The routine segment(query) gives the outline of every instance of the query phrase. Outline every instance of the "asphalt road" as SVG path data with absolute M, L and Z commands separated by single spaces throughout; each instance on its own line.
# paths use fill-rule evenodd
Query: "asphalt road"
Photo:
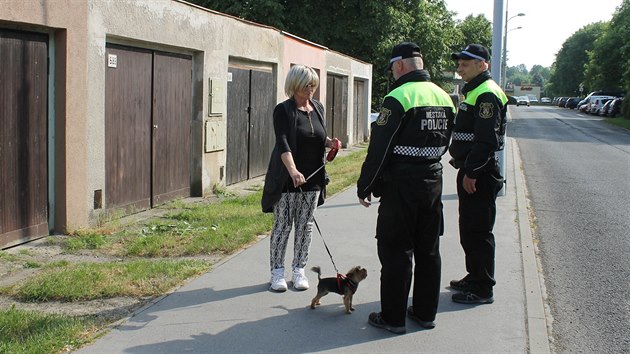
M 535 217 L 536 233 L 547 295 L 547 304 L 552 316 L 550 322 L 553 352 L 630 353 L 630 131 L 607 125 L 601 118 L 562 108 L 547 106 L 519 107 L 511 106 L 512 120 L 508 126 L 508 135 L 516 138 L 520 151 L 531 204 Z

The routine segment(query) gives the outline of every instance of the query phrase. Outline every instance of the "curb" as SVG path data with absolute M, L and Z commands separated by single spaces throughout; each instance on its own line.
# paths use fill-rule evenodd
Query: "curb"
M 516 140 L 511 138 L 512 156 L 514 164 L 517 215 L 523 267 L 523 277 L 525 292 L 525 307 L 526 325 L 528 337 L 528 347 L 530 353 L 551 353 L 550 349 L 548 332 L 546 322 L 545 308 L 543 301 L 544 297 L 542 282 L 543 282 L 542 275 L 539 271 L 540 268 L 537 260 L 536 253 L 527 205 L 525 179 L 522 170 L 522 162 L 520 158 L 520 152 Z

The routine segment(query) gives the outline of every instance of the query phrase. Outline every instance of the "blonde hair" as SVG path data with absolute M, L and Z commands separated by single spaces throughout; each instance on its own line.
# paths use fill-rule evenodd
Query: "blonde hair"
M 285 83 L 285 94 L 289 97 L 293 97 L 295 93 L 305 88 L 310 84 L 314 86 L 314 90 L 318 87 L 319 83 L 319 77 L 314 69 L 303 65 L 293 65 L 290 69 L 287 75 Z

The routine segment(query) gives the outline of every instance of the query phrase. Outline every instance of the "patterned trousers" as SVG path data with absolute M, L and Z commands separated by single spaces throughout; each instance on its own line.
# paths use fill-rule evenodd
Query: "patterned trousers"
M 313 214 L 317 206 L 317 202 L 319 197 L 319 191 L 283 193 L 281 198 L 274 207 L 274 221 L 270 239 L 270 262 L 271 270 L 280 268 L 284 268 L 285 255 L 288 241 L 292 226 L 294 225 L 294 255 L 292 263 L 292 268 L 304 268 L 306 265 L 312 236 L 313 218 Z

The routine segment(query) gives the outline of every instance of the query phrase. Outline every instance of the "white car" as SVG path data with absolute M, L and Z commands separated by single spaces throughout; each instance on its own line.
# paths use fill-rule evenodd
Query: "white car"
M 538 100 L 536 96 L 532 95 L 528 95 L 528 100 L 529 98 L 530 103 L 538 103 Z
M 615 98 L 614 96 L 602 95 L 589 95 L 591 96 L 587 96 L 589 105 L 587 109 L 586 108 L 586 113 L 594 114 L 597 115 L 604 104 L 607 100 Z
M 530 102 L 528 97 L 526 96 L 519 96 L 521 97 L 517 97 L 517 106 L 523 105 L 530 106 Z
M 551 103 L 551 99 L 548 97 L 542 97 L 541 99 L 541 103 Z

